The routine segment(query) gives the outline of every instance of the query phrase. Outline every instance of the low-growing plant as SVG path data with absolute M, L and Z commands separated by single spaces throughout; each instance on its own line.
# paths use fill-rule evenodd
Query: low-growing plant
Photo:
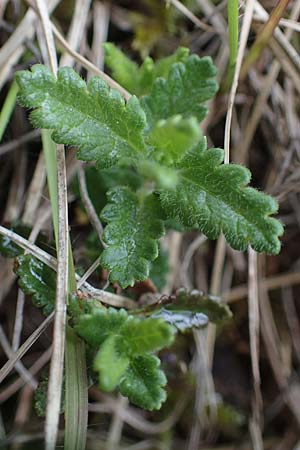
M 106 224 L 102 238 L 105 245 L 100 251 L 100 266 L 108 271 L 110 283 L 116 283 L 123 289 L 149 278 L 159 255 L 159 241 L 169 227 L 177 225 L 183 229 L 197 229 L 211 239 L 216 239 L 222 232 L 231 247 L 237 250 L 246 250 L 249 245 L 256 251 L 277 254 L 280 249 L 279 237 L 283 231 L 281 223 L 273 217 L 278 207 L 275 199 L 249 186 L 251 175 L 248 169 L 236 164 L 223 164 L 224 152 L 219 148 L 207 149 L 207 142 L 198 125 L 207 116 L 206 102 L 216 94 L 218 86 L 215 80 L 216 70 L 210 58 L 190 55 L 188 49 L 180 48 L 174 54 L 155 63 L 150 57 L 139 67 L 112 44 L 105 44 L 106 62 L 114 78 L 133 95 L 126 102 L 118 91 L 110 88 L 100 77 L 93 77 L 88 84 L 71 68 L 66 67 L 59 70 L 56 78 L 46 66 L 36 65 L 28 71 L 19 71 L 16 76 L 21 104 L 32 109 L 31 120 L 34 126 L 53 130 L 52 138 L 56 143 L 78 147 L 77 159 L 94 163 L 100 177 L 110 179 L 106 203 L 101 212 L 101 218 Z M 108 308 L 95 301 L 86 302 L 75 293 L 70 296 L 68 308 L 69 323 L 86 343 L 94 355 L 93 369 L 98 375 L 100 389 L 111 391 L 116 388 L 134 404 L 147 409 L 159 409 L 166 396 L 165 390 L 166 378 L 154 353 L 172 344 L 176 332 L 206 325 L 209 320 L 217 322 L 231 316 L 228 308 L 218 303 L 214 298 L 195 292 L 178 291 L 173 297 L 165 298 L 151 306 L 128 311 L 124 309 Z M 52 311 L 55 297 L 55 273 L 29 255 L 19 255 L 15 269 L 22 289 L 33 296 L 34 302 L 47 314 Z

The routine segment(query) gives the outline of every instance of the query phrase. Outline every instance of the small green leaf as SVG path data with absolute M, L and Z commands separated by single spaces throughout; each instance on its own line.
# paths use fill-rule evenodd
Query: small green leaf
M 48 377 L 40 381 L 37 388 L 34 393 L 34 408 L 36 412 L 36 414 L 40 417 L 45 417 L 46 413 L 47 401 Z
M 101 216 L 108 224 L 105 229 L 104 236 L 104 240 L 108 246 L 101 255 L 101 263 L 103 267 L 110 271 L 110 281 L 119 283 L 122 288 L 134 285 L 135 280 L 145 280 L 149 277 L 150 264 L 158 255 L 158 239 L 163 235 L 164 231 L 163 221 L 161 219 L 161 210 L 157 196 L 152 194 L 142 198 L 127 188 L 120 187 L 112 190 L 108 193 L 109 203 L 104 209 Z
M 166 399 L 166 393 L 163 388 L 166 384 L 167 380 L 163 371 L 159 369 L 160 364 L 160 360 L 156 357 L 152 355 L 146 355 L 142 356 L 138 356 L 132 359 L 129 366 L 120 382 L 120 391 L 124 396 L 128 397 L 131 402 L 143 408 L 150 410 L 160 409 L 161 405 Z
M 174 189 L 165 190 L 161 192 L 160 197 L 167 216 L 178 220 L 184 226 L 197 228 L 211 239 L 216 239 L 222 231 L 228 243 L 236 250 L 246 250 L 250 244 L 255 251 L 276 254 L 280 251 L 280 242 L 278 238 L 283 232 L 283 228 L 280 222 L 269 216 L 277 212 L 278 204 L 273 198 L 247 186 L 250 180 L 251 174 L 246 168 L 235 164 L 222 164 L 224 157 L 224 152 L 220 149 L 207 149 L 205 138 L 200 144 L 182 158 L 177 167 L 177 172 L 180 180 Z
M 184 331 L 191 328 L 198 328 L 206 326 L 210 322 L 219 323 L 232 317 L 232 315 L 227 305 L 221 304 L 218 298 L 210 295 L 205 295 L 203 292 L 195 290 L 189 292 L 184 289 L 179 289 L 176 294 L 169 297 L 162 297 L 159 302 L 139 311 L 139 314 L 145 315 L 147 317 L 160 318 L 180 331 Z
M 46 415 L 47 404 L 48 398 L 47 400 L 48 380 L 48 376 L 46 376 L 40 381 L 37 388 L 34 393 L 34 406 L 36 413 L 39 417 L 45 417 Z M 63 384 L 62 391 L 60 409 L 60 413 L 63 413 L 65 408 L 65 390 L 64 381 L 63 379 Z
M 143 320 L 130 316 L 129 316 L 127 322 L 122 327 L 120 331 L 122 339 L 120 347 L 125 354 L 130 357 L 156 351 L 170 345 L 173 341 L 174 335 L 172 328 L 162 320 L 158 319 L 151 319 L 151 318 Z
M 53 129 L 52 137 L 55 142 L 79 147 L 78 158 L 87 161 L 96 161 L 99 168 L 106 168 L 117 164 L 125 158 L 133 158 L 146 152 L 142 134 L 146 124 L 145 115 L 137 98 L 132 96 L 126 104 L 118 91 L 109 89 L 108 85 L 99 77 L 93 77 L 87 85 L 73 69 L 66 67 L 59 70 L 57 80 L 47 67 L 40 65 L 35 65 L 28 71 L 21 71 L 17 73 L 16 78 L 20 88 L 19 99 L 23 105 L 35 109 L 31 114 L 32 123 L 37 127 Z
M 100 347 L 94 362 L 94 368 L 99 374 L 100 387 L 107 391 L 111 391 L 119 385 L 120 392 L 129 398 L 133 403 L 151 410 L 158 409 L 167 396 L 162 388 L 167 383 L 164 373 L 158 368 L 160 363 L 159 359 L 146 354 L 160 349 L 171 344 L 174 338 L 174 328 L 160 319 L 148 318 L 139 318 L 128 315 L 125 310 L 94 308 L 92 314 L 80 316 L 75 328 L 79 335 L 91 345 Z
M 184 63 L 179 63 L 173 64 L 170 71 L 167 79 L 158 78 L 154 83 L 150 94 L 142 98 L 141 102 L 146 114 L 151 129 L 157 121 L 179 114 L 185 117 L 195 116 L 198 121 L 202 121 L 207 113 L 207 108 L 202 104 L 214 96 L 217 91 L 218 86 L 214 78 L 216 74 L 216 69 L 210 57 L 199 58 L 197 55 L 190 55 Z
M 92 314 L 86 315 L 82 315 L 79 319 L 78 325 L 76 323 L 75 329 L 78 334 L 92 346 L 100 346 L 109 336 L 118 334 L 121 327 L 127 320 L 128 316 L 126 311 L 123 309 L 117 310 L 113 308 L 99 308 L 95 308 Z
M 16 263 L 14 271 L 19 278 L 18 283 L 24 293 L 32 295 L 32 300 L 35 306 L 42 308 L 44 314 L 48 315 L 53 311 L 55 302 L 56 280 L 56 276 L 55 272 L 40 261 L 30 255 L 21 255 L 16 259 Z
M 100 388 L 108 392 L 113 391 L 119 383 L 122 376 L 126 370 L 129 364 L 129 359 L 117 348 L 120 347 L 120 338 L 113 335 L 106 339 L 102 344 L 95 358 L 94 363 L 94 369 L 99 372 L 99 378 Z
M 201 134 L 198 122 L 196 118 L 192 117 L 185 119 L 178 115 L 177 115 L 164 120 L 159 120 L 154 126 L 147 137 L 147 142 L 155 148 L 151 156 L 163 164 L 170 165 L 179 161 L 183 155 L 197 144 L 200 140 Z
M 105 64 L 110 68 L 112 72 L 112 76 L 118 83 L 132 94 L 136 93 L 139 94 L 139 70 L 138 65 L 129 58 L 120 50 L 112 43 L 107 42 L 103 44 L 105 55 Z
M 158 189 L 163 189 L 174 188 L 178 182 L 177 170 L 171 167 L 171 168 L 161 164 L 153 160 L 148 159 L 144 160 L 140 160 L 137 164 L 137 172 L 147 180 L 153 181 Z
M 112 43 L 103 44 L 105 52 L 105 62 L 112 72 L 112 77 L 122 86 L 132 94 L 141 95 L 149 92 L 153 84 L 154 80 L 158 77 L 167 77 L 171 67 L 174 63 L 186 60 L 189 53 L 189 49 L 180 47 L 173 54 L 154 63 L 151 57 L 146 58 L 140 67 L 128 57 Z

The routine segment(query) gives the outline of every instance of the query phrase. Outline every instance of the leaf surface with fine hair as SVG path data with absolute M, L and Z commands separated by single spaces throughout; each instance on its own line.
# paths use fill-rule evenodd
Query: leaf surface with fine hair
M 31 119 L 35 127 L 53 129 L 52 138 L 57 143 L 68 145 L 75 145 L 79 147 L 78 158 L 87 161 L 95 160 L 99 168 L 106 168 L 114 165 L 127 158 L 134 158 L 145 151 L 143 133 L 146 123 L 145 115 L 137 98 L 133 95 L 126 103 L 118 91 L 110 88 L 100 77 L 93 77 L 88 84 L 72 69 L 68 67 L 60 69 L 56 79 L 49 69 L 42 65 L 34 65 L 30 71 L 20 71 L 15 75 L 19 85 L 19 100 L 23 105 L 35 109 L 31 114 Z

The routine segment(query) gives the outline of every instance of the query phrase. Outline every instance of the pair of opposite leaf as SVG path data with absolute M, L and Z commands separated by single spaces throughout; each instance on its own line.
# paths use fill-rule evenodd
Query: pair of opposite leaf
M 110 392 L 116 388 L 134 404 L 148 410 L 159 409 L 166 398 L 166 378 L 160 367 L 160 360 L 153 353 L 172 344 L 176 330 L 183 332 L 192 328 L 200 328 L 206 326 L 209 321 L 218 323 L 230 318 L 231 314 L 226 305 L 222 305 L 214 298 L 197 291 L 188 292 L 184 290 L 178 290 L 174 296 L 161 299 L 158 303 L 128 313 L 124 310 L 101 307 L 98 302 L 81 301 L 76 298 L 68 304 L 68 313 L 78 334 L 88 343 L 92 352 L 96 355 L 93 364 L 93 369 L 98 373 L 100 386 L 102 390 Z M 35 306 L 41 308 L 46 316 L 54 310 L 56 277 L 56 272 L 31 255 L 25 254 L 20 250 L 15 265 L 15 272 L 19 278 L 18 282 L 24 293 L 31 295 Z M 44 390 L 41 386 L 42 393 L 37 400 L 38 405 L 43 397 Z M 82 308 L 77 306 L 81 303 Z
M 126 57 L 111 44 L 106 44 L 107 61 L 115 78 L 131 89 L 142 95 L 140 99 L 133 95 L 126 103 L 119 93 L 111 88 L 99 77 L 92 78 L 88 85 L 70 68 L 60 69 L 56 79 L 48 68 L 41 65 L 32 66 L 31 71 L 21 71 L 16 76 L 20 88 L 19 97 L 22 104 L 33 109 L 31 119 L 35 126 L 53 129 L 52 137 L 55 142 L 78 146 L 78 158 L 85 161 L 95 161 L 99 170 L 111 168 L 130 168 L 143 177 L 146 182 L 138 191 L 122 184 L 108 191 L 108 202 L 101 214 L 106 224 L 104 239 L 107 245 L 101 256 L 101 265 L 109 270 L 111 282 L 117 282 L 124 288 L 148 277 L 151 263 L 158 255 L 158 241 L 164 232 L 165 219 L 176 219 L 182 226 L 196 228 L 214 240 L 223 232 L 229 244 L 235 249 L 244 250 L 250 245 L 257 251 L 275 254 L 280 250 L 279 236 L 284 232 L 280 222 L 269 216 L 277 212 L 278 205 L 275 200 L 247 186 L 250 180 L 250 171 L 236 164 L 222 165 L 224 156 L 221 149 L 207 149 L 206 140 L 201 135 L 199 123 L 207 113 L 205 102 L 214 96 L 217 90 L 217 84 L 214 79 L 216 71 L 210 59 L 188 54 L 187 49 L 180 49 L 172 56 L 155 63 L 149 58 L 140 68 Z

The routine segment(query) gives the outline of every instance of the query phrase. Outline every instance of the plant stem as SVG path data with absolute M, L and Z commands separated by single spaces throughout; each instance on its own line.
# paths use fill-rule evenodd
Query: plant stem
M 65 388 L 66 392 L 65 399 L 65 449 L 80 450 L 85 448 L 85 444 L 87 423 L 87 383 L 86 374 L 85 347 L 84 343 L 73 334 L 71 329 L 67 325 L 66 332 L 65 355 Z M 42 130 L 42 138 L 46 165 L 48 186 L 51 204 L 54 230 L 56 242 L 58 246 L 58 201 L 57 178 L 57 167 L 56 146 L 51 138 L 51 131 L 47 130 Z M 68 290 L 69 294 L 76 291 L 76 284 L 75 271 L 70 240 L 68 237 Z
M 238 35 L 239 31 L 238 16 L 238 8 L 239 4 L 238 0 L 228 0 L 228 4 L 227 8 L 228 12 L 228 22 L 229 44 L 229 65 L 226 83 L 226 88 L 230 89 L 229 88 L 232 83 L 233 78 L 235 69 L 238 50 Z
M 16 82 L 17 81 L 13 81 L 11 85 L 0 113 L 0 141 L 1 141 L 5 130 L 16 103 L 16 99 L 18 90 L 18 86 Z
M 66 310 L 67 299 L 68 295 L 76 291 L 76 282 L 72 251 L 68 230 L 67 191 L 64 149 L 55 146 L 51 142 L 51 135 L 46 133 L 46 167 L 50 196 L 58 259 L 57 264 L 57 278 L 55 322 L 54 327 L 58 323 L 53 345 L 56 350 L 55 358 L 51 359 L 50 373 L 48 389 L 48 403 L 54 403 L 53 412 L 47 405 L 46 424 L 46 450 L 54 450 L 57 438 L 60 398 L 62 385 L 63 363 L 64 350 L 66 349 L 65 371 L 66 381 L 65 385 L 67 401 L 65 407 L 65 441 L 64 449 L 69 450 L 83 450 L 85 446 L 88 410 L 85 350 L 84 343 L 77 339 L 70 339 L 70 333 L 66 333 L 66 325 L 67 321 Z M 54 75 L 57 75 L 57 58 L 50 20 L 45 0 L 36 0 L 37 11 L 40 17 L 46 40 L 50 66 Z M 71 354 L 75 354 L 76 358 L 67 358 Z M 53 392 L 55 396 L 55 403 L 51 397 Z M 73 377 L 77 379 L 76 384 L 72 382 Z M 54 345 L 58 340 L 60 347 Z M 57 388 L 55 384 L 57 378 Z
M 85 358 L 85 345 L 83 341 L 77 337 L 75 333 L 71 327 L 67 326 L 66 331 L 66 338 L 65 367 L 66 376 L 65 383 L 66 387 L 65 406 L 65 413 L 68 418 L 68 425 L 65 430 L 65 449 L 80 450 L 85 449 L 88 414 L 88 411 L 86 406 L 88 401 L 87 389 L 82 389 L 82 386 L 87 386 L 87 378 Z
M 270 15 L 269 19 L 265 24 L 262 30 L 258 35 L 247 56 L 245 60 L 241 70 L 241 74 L 240 78 L 243 79 L 246 77 L 250 68 L 260 55 L 262 51 L 266 46 L 270 40 L 272 36 L 274 31 L 283 15 L 290 1 L 291 0 L 278 0 L 277 4 Z
M 43 148 L 44 153 L 47 176 L 47 183 L 49 192 L 52 214 L 52 218 L 53 222 L 54 232 L 56 243 L 56 249 L 58 245 L 57 239 L 58 235 L 58 204 L 57 181 L 57 171 L 56 148 L 56 144 L 52 141 L 51 136 L 51 130 L 42 129 L 41 132 Z

